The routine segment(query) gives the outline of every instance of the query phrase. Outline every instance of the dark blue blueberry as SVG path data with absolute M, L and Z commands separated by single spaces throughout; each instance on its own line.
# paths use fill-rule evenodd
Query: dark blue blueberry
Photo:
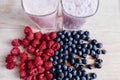
M 77 70 L 77 75 L 79 76 L 83 75 L 82 74 L 81 70 Z
M 57 71 L 58 73 L 63 72 L 62 69 L 57 69 Z
M 82 48 L 87 48 L 88 44 L 84 43 L 82 44 Z
M 92 46 L 93 45 L 97 44 L 97 40 L 95 39 L 94 38 L 91 42 Z
M 75 39 L 79 39 L 80 37 L 79 33 L 78 35 L 77 33 L 74 37 Z
M 97 74 L 95 73 L 91 73 L 90 76 L 92 79 L 96 79 L 97 78 Z
M 103 52 L 101 50 L 97 49 L 96 52 L 97 54 L 101 54 Z
M 62 32 L 60 31 L 56 33 L 58 34 L 56 35 L 61 36 L 62 34 Z
M 63 41 L 58 42 L 61 44 L 59 45 L 63 45 L 64 44 Z
M 55 78 L 53 78 L 53 80 L 58 80 Z
M 62 59 L 66 60 L 70 57 L 67 55 L 66 55 L 62 57 L 64 58 Z
M 60 72 L 59 75 L 59 77 L 63 79 L 64 77 L 64 73 Z
M 56 69 L 54 68 L 56 67 L 52 67 L 52 69 L 50 70 L 53 74 L 54 73 Z
M 81 45 L 76 45 L 76 48 L 79 50 L 82 48 Z
M 63 64 L 66 65 L 67 64 L 67 60 L 63 60 Z
M 71 36 L 71 32 L 67 32 L 66 35 L 66 37 L 70 37 Z
M 57 79 L 58 80 L 62 80 L 59 76 Z
M 57 51 L 56 50 L 55 55 L 59 55 L 59 51 Z
M 49 61 L 50 60 L 52 63 L 54 61 L 53 57 L 50 57 Z
M 80 80 L 80 76 L 79 76 L 74 77 L 77 78 L 74 80 Z
M 95 63 L 95 67 L 99 69 L 102 68 L 102 64 L 100 63 Z
M 75 31 L 73 31 L 71 32 L 72 36 L 74 36 L 78 33 Z
M 67 70 L 67 66 L 65 65 L 63 65 L 62 69 L 65 70 Z
M 89 69 L 93 69 L 93 66 L 90 64 L 88 64 L 87 67 Z
M 63 29 L 62 34 L 66 35 L 67 31 L 65 29 L 64 31 Z
M 68 74 L 68 72 L 66 71 L 64 71 L 64 76 L 67 76 Z
M 64 50 L 63 53 L 64 55 L 68 55 L 68 50 Z
M 92 49 L 94 50 L 98 50 L 97 49 L 96 45 L 93 45 Z
M 75 54 L 71 54 L 70 57 L 72 59 L 73 59 L 77 56 Z
M 90 80 L 90 75 L 89 74 L 85 74 L 87 75 L 85 76 L 87 80 Z
M 103 44 L 101 43 L 97 43 L 96 46 L 98 48 L 102 48 L 103 46 Z
M 80 39 L 85 39 L 86 37 L 86 35 L 80 35 Z
M 84 34 L 84 35 L 89 36 L 90 35 L 89 31 L 85 31 Z
M 62 40 L 60 38 L 56 38 L 56 41 L 59 42 Z
M 101 63 L 104 61 L 101 59 L 97 59 L 96 62 Z
M 82 72 L 82 76 L 86 76 L 87 73 L 84 69 Z
M 60 58 L 58 56 L 54 56 L 54 60 L 58 60 Z
M 65 50 L 70 46 L 67 45 L 63 45 L 63 47 Z
M 70 73 L 72 71 L 72 67 L 68 67 L 67 69 Z
M 83 58 L 86 58 L 87 56 L 87 54 L 85 53 L 84 54 L 83 53 L 81 57 Z
M 57 69 L 61 69 L 62 66 L 59 64 L 58 66 L 57 64 Z
M 74 49 L 77 47 L 75 46 L 77 45 L 73 44 L 70 46 Z
M 78 41 L 77 40 L 73 40 L 73 44 L 78 44 Z
M 76 76 L 77 75 L 77 71 L 75 70 L 74 70 L 71 72 L 73 76 Z
M 98 59 L 99 57 L 99 55 L 98 54 L 94 54 L 96 55 L 92 56 L 93 58 Z
M 82 59 L 82 63 L 85 64 L 87 64 L 87 60 L 86 59 Z
M 78 67 L 79 70 L 84 70 L 84 66 L 83 65 L 79 65 L 79 69 Z
M 68 77 L 71 78 L 72 78 L 72 74 L 70 73 L 68 73 Z
M 102 54 L 106 54 L 106 50 L 101 50 L 102 52 Z
M 90 41 L 90 37 L 86 36 L 87 37 L 83 40 L 87 41 Z
M 78 44 L 83 44 L 83 40 L 79 39 L 78 42 Z
M 61 53 L 65 50 L 63 48 L 60 48 L 59 52 Z
M 77 54 L 77 49 L 74 49 L 72 50 L 73 54 Z
M 86 80 L 86 77 L 82 76 L 81 79 L 82 80 Z
M 73 38 L 71 37 L 68 38 L 69 41 L 73 41 Z
M 90 52 L 90 49 L 87 49 L 86 51 L 86 55 L 87 53 L 89 56 Z
M 96 54 L 94 50 L 91 50 L 90 53 L 91 56 L 94 56 Z
M 73 64 L 75 63 L 75 60 L 74 59 L 70 59 L 70 63 Z
M 83 48 L 80 50 L 84 53 L 87 51 L 85 50 L 87 49 Z
M 58 64 L 56 60 L 53 62 L 53 65 L 57 65 Z
M 77 33 L 80 35 L 84 34 L 83 33 L 82 29 L 81 31 L 80 29 Z
M 63 59 L 58 59 L 58 63 L 62 63 L 63 61 Z
M 80 51 L 79 51 L 76 53 L 80 56 L 82 56 L 82 52 Z
M 61 35 L 60 38 L 63 39 L 65 38 L 65 35 Z
M 69 52 L 72 52 L 72 48 L 70 46 L 68 49 Z
M 70 79 L 66 77 L 62 80 L 68 80 Z
M 76 78 L 72 78 L 72 80 L 76 80 Z
M 72 45 L 72 41 L 69 41 L 68 44 L 70 47 Z
M 82 60 L 79 58 L 78 58 L 74 61 L 76 61 L 76 63 L 82 64 Z
M 80 66 L 79 65 L 78 63 L 75 63 L 74 66 L 76 69 Z
M 88 44 L 87 48 L 90 49 L 94 48 L 93 47 L 92 44 Z

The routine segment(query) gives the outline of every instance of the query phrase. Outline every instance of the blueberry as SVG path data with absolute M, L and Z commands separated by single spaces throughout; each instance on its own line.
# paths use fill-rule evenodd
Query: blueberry
M 77 75 L 77 71 L 75 70 L 74 70 L 71 72 L 73 76 L 76 76 Z
M 76 45 L 77 50 L 80 50 L 82 48 L 81 45 Z
M 87 53 L 89 56 L 90 52 L 90 49 L 87 49 L 86 51 L 86 55 Z
M 66 35 L 67 31 L 65 29 L 64 31 L 63 29 L 62 34 Z
M 90 34 L 87 30 L 86 32 L 85 30 L 84 35 L 89 36 Z
M 91 42 L 92 46 L 93 45 L 97 44 L 97 40 L 95 39 L 94 38 Z
M 77 75 L 75 80 L 80 80 L 80 77 L 78 76 Z
M 55 78 L 53 78 L 53 80 L 58 80 Z
M 104 61 L 101 59 L 97 59 L 96 62 L 101 63 Z
M 84 34 L 83 33 L 82 29 L 81 31 L 80 29 L 77 33 L 80 35 Z
M 62 40 L 60 38 L 56 38 L 56 41 L 59 42 Z
M 87 75 L 85 76 L 87 80 L 90 80 L 90 75 L 89 74 L 85 74 Z
M 96 54 L 92 56 L 93 58 L 98 59 L 100 57 L 98 56 L 100 55 Z
M 82 76 L 81 79 L 82 80 L 86 80 L 86 77 Z
M 59 52 L 61 53 L 65 50 L 63 48 L 60 48 Z
M 87 64 L 87 60 L 86 59 L 82 59 L 82 63 L 85 64 Z
M 59 75 L 59 76 L 62 80 L 64 77 L 64 73 L 60 72 Z
M 57 64 L 57 69 L 61 69 L 62 66 L 59 64 L 58 66 Z
M 87 41 L 90 41 L 90 37 L 86 36 L 87 37 L 83 40 Z
M 65 70 L 67 70 L 67 66 L 65 65 L 63 65 L 62 69 Z
M 70 47 L 72 45 L 72 41 L 69 41 L 68 44 Z
M 92 69 L 94 67 L 90 64 L 88 64 L 87 67 L 88 69 Z
M 98 48 L 102 48 L 103 46 L 103 44 L 101 43 L 97 43 L 96 46 Z
M 88 44 L 87 48 L 90 49 L 94 48 L 93 47 L 92 44 Z
M 61 44 L 59 45 L 63 45 L 64 44 L 63 41 L 58 42 Z
M 83 58 L 86 58 L 87 56 L 87 54 L 85 53 L 84 54 L 83 53 L 81 57 Z
M 80 35 L 80 39 L 85 39 L 86 37 L 86 35 Z
M 72 51 L 74 55 L 75 54 L 77 53 L 77 49 L 73 49 Z
M 102 64 L 100 63 L 95 63 L 95 67 L 99 69 L 102 68 Z
M 73 40 L 74 45 L 75 44 L 78 44 L 78 41 L 77 40 Z
M 66 65 L 67 64 L 67 60 L 63 60 L 63 64 Z
M 84 66 L 83 65 L 79 65 L 79 69 L 78 67 L 79 70 L 84 70 Z
M 58 63 L 62 63 L 63 61 L 63 59 L 58 59 Z
M 57 71 L 58 73 L 63 72 L 61 69 L 57 69 Z
M 54 73 L 56 69 L 55 68 L 54 66 L 50 71 L 53 73 Z
M 68 72 L 66 71 L 64 71 L 64 76 L 67 76 L 68 74 Z
M 87 49 L 83 48 L 81 50 L 84 54 L 86 50 Z
M 96 52 L 97 54 L 101 54 L 103 52 L 101 50 L 97 49 Z
M 76 69 L 80 66 L 79 65 L 78 63 L 75 63 L 74 66 Z
M 78 70 L 77 73 L 78 76 L 81 76 L 82 74 L 81 70 Z
M 86 76 L 87 73 L 84 69 L 82 72 L 82 76 Z
M 74 59 L 70 59 L 70 63 L 73 64 L 75 63 L 75 60 Z
M 62 32 L 58 31 L 60 32 L 57 32 L 57 35 L 60 36 L 62 35 Z
M 54 56 L 54 60 L 58 60 L 60 58 L 58 56 Z
M 77 47 L 75 46 L 77 45 L 73 44 L 70 46 L 74 49 Z
M 72 71 L 72 67 L 68 67 L 68 71 L 71 72 Z
M 66 60 L 70 57 L 67 55 L 66 55 L 62 57 L 64 58 L 62 59 Z
M 75 31 L 73 31 L 71 32 L 72 36 L 74 36 L 78 33 Z
M 50 57 L 49 61 L 50 60 L 52 63 L 54 61 L 53 57 Z
M 96 54 L 94 50 L 91 50 L 90 53 L 91 56 L 94 56 Z
M 78 44 L 83 44 L 83 40 L 79 39 L 78 42 Z
M 77 56 L 75 54 L 71 54 L 70 57 L 72 59 L 73 59 Z
M 96 73 L 91 73 L 90 76 L 92 79 L 96 79 L 97 77 Z
M 77 61 L 75 62 L 81 64 L 82 62 L 83 61 L 79 58 L 78 58 L 74 61 Z
M 68 49 L 69 52 L 72 52 L 72 48 L 70 46 Z
M 65 38 L 63 39 L 65 43 L 69 41 L 69 39 L 67 38 Z
M 73 41 L 73 38 L 71 37 L 68 38 L 69 41 Z
M 72 74 L 70 73 L 68 73 L 68 77 L 71 78 L 72 78 Z
M 87 48 L 88 45 L 85 43 L 83 43 L 82 46 L 82 48 Z
M 80 51 L 79 51 L 76 53 L 80 56 L 82 56 L 82 52 Z
M 71 36 L 71 32 L 67 32 L 66 35 L 66 37 L 70 37 Z
M 77 33 L 74 37 L 74 39 L 79 39 L 80 37 L 79 33 L 78 35 Z
M 53 65 L 57 65 L 58 64 L 56 60 L 53 62 Z
M 68 80 L 70 79 L 66 77 L 62 80 Z
M 63 45 L 64 50 L 65 50 L 70 46 L 67 45 Z
M 59 53 L 59 51 L 57 51 L 56 50 L 55 55 L 58 55 Z
M 64 50 L 63 53 L 63 54 L 68 55 L 68 50 Z
M 102 54 L 106 54 L 106 50 L 101 50 Z

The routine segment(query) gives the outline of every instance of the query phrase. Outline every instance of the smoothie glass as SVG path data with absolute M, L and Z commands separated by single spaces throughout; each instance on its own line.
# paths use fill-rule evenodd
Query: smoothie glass
M 57 14 L 58 10 L 57 12 L 58 8 L 58 0 L 21 0 L 22 6 L 24 10 L 33 21 L 37 24 L 39 28 L 44 29 L 56 29 L 57 25 Z
M 99 0 L 61 0 L 62 8 L 63 22 L 63 29 L 72 30 L 72 29 L 76 30 L 80 28 L 86 21 L 86 17 L 87 18 L 91 16 L 95 15 L 96 11 L 97 12 L 99 4 Z

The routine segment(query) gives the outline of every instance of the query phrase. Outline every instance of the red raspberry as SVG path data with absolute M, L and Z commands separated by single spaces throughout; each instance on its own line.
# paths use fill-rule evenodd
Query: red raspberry
M 40 40 L 42 36 L 42 33 L 41 32 L 37 32 L 34 34 L 35 38 L 35 39 L 39 39 Z
M 32 76 L 34 76 L 38 74 L 37 68 L 33 68 L 35 69 L 30 69 L 29 74 Z
M 41 66 L 43 63 L 43 59 L 42 61 L 41 57 L 35 57 L 34 62 L 35 65 L 37 66 Z
M 37 80 L 36 76 L 34 76 L 33 75 L 32 80 Z
M 33 53 L 35 50 L 35 48 L 30 45 L 27 47 L 27 52 L 29 53 Z
M 49 40 L 48 42 L 47 40 L 47 47 L 49 48 L 53 47 L 52 46 L 55 42 L 53 40 Z
M 28 26 L 26 26 L 24 30 L 24 33 L 27 34 L 32 32 L 32 29 Z
M 34 38 L 34 34 L 32 33 L 30 33 L 26 35 L 26 39 L 31 40 L 35 39 Z
M 24 63 L 25 62 L 28 60 L 28 54 L 24 53 L 21 53 L 20 56 L 20 61 Z
M 16 56 L 18 56 L 20 53 L 20 49 L 18 47 L 14 47 L 11 51 L 11 55 Z
M 48 34 L 43 34 L 42 36 L 42 40 L 48 41 L 49 39 L 50 41 L 50 38 Z
M 53 51 L 54 49 L 55 51 L 60 49 L 60 44 L 57 42 L 55 42 L 52 47 Z
M 15 62 L 11 62 L 6 64 L 6 68 L 11 70 L 12 69 L 15 67 L 16 63 Z
M 13 45 L 11 46 L 16 46 L 17 47 L 21 45 L 21 40 L 19 39 L 15 39 L 13 40 L 12 40 L 11 44 Z
M 53 74 L 51 73 L 47 74 L 46 76 L 48 80 L 52 80 L 53 78 Z
M 42 66 L 40 66 L 36 69 L 38 69 L 38 73 L 40 73 L 40 74 L 44 72 L 45 70 L 46 69 Z
M 26 80 L 32 80 L 32 76 L 29 76 L 24 79 Z
M 26 68 L 25 63 L 20 63 L 19 67 L 21 71 L 22 70 L 25 70 L 25 66 Z
M 51 69 L 53 65 L 52 62 L 48 61 L 49 62 L 46 62 L 45 61 L 44 66 L 46 70 L 50 70 Z
M 37 78 L 37 80 L 42 80 L 42 77 L 43 79 L 45 75 L 43 74 L 39 74 Z
M 42 42 L 39 47 L 40 50 L 42 50 L 46 49 L 47 46 L 45 45 L 47 45 L 45 41 L 42 41 Z
M 35 51 L 35 55 L 38 57 L 42 55 L 43 53 L 43 51 L 39 49 L 36 49 Z
M 8 55 L 7 56 L 5 61 L 8 63 L 13 62 L 15 57 L 10 54 Z
M 42 57 L 43 61 L 48 61 L 49 57 L 50 58 L 47 54 L 44 54 L 42 55 L 43 59 Z
M 35 67 L 35 66 L 33 62 L 33 60 L 29 60 L 27 64 L 27 68 L 30 69 L 36 68 Z
M 36 39 L 32 41 L 32 45 L 33 47 L 37 47 L 38 44 L 39 46 L 40 42 L 38 39 Z
M 49 56 L 54 56 L 54 50 L 52 49 L 48 49 L 45 51 L 45 55 L 46 54 Z
M 39 80 L 48 80 L 44 77 Z
M 26 76 L 26 71 L 24 70 L 20 70 L 20 78 L 25 78 Z
M 57 36 L 56 32 L 51 32 L 50 34 L 50 38 L 53 39 L 55 39 Z
M 25 39 L 22 40 L 23 47 L 24 45 L 25 47 L 29 45 L 29 40 L 25 38 Z

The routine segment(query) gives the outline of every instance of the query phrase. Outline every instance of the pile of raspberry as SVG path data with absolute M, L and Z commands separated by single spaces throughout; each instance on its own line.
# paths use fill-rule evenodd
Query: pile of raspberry
M 97 78 L 97 77 L 96 73 L 87 73 L 86 68 L 91 69 L 96 68 L 100 69 L 102 66 L 102 64 L 103 60 L 98 57 L 102 54 L 105 54 L 106 52 L 103 48 L 102 50 L 103 45 L 96 40 L 94 39 L 90 39 L 89 32 L 80 30 L 78 31 L 64 31 L 45 33 L 37 32 L 33 33 L 32 29 L 28 26 L 26 26 L 24 30 L 25 37 L 23 38 L 25 39 L 13 39 L 11 43 L 13 47 L 10 52 L 10 54 L 8 54 L 5 61 L 6 61 L 6 68 L 11 70 L 12 69 L 16 68 L 14 67 L 19 67 L 19 71 L 20 79 L 25 80 L 93 80 Z M 88 63 L 88 57 L 90 57 L 95 61 L 92 64 Z

